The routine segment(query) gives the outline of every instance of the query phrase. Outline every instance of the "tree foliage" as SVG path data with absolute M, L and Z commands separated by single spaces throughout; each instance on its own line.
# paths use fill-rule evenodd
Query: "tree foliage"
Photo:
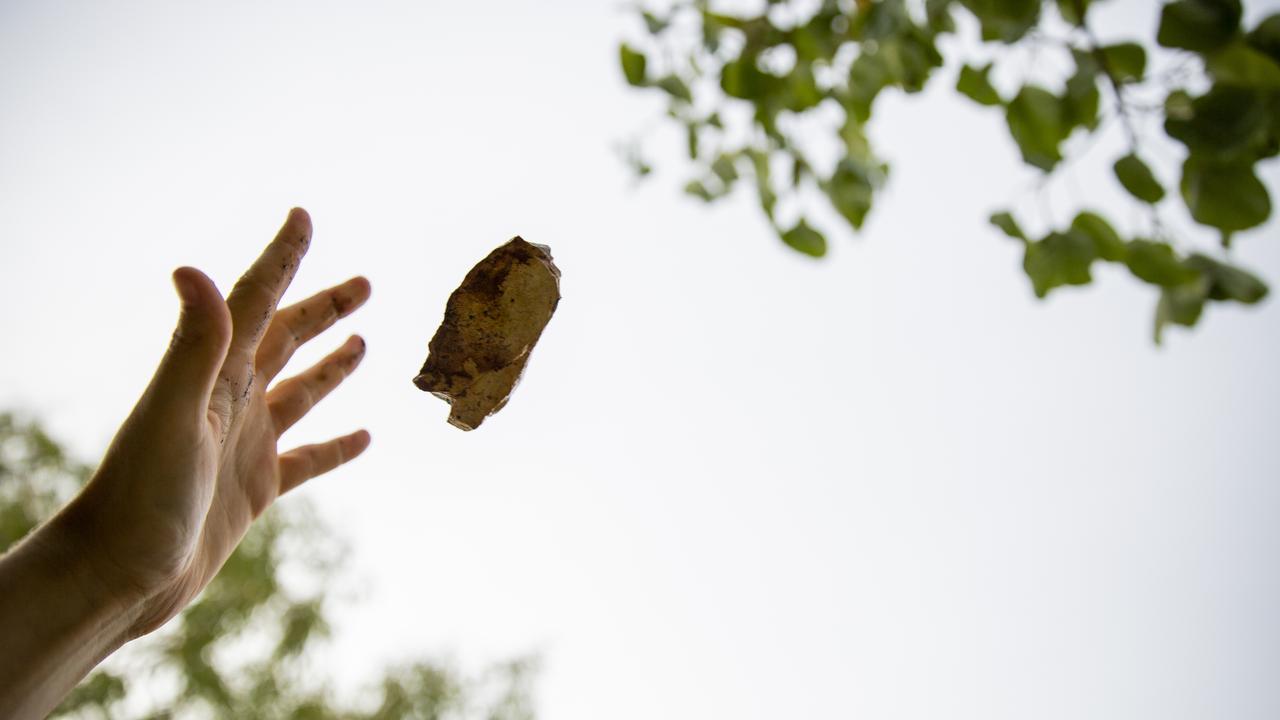
M 201 597 L 164 629 L 129 645 L 86 678 L 54 713 L 53 717 L 104 718 L 288 718 L 294 720 L 471 720 L 532 720 L 531 685 L 537 664 L 530 658 L 501 663 L 472 678 L 443 663 L 419 661 L 386 670 L 359 702 L 340 702 L 317 675 L 315 657 L 329 631 L 327 593 L 340 565 L 343 549 L 311 511 L 291 500 L 288 511 L 276 506 L 261 517 Z M 91 468 L 73 459 L 37 425 L 0 412 L 0 553 L 64 504 L 90 476 Z
M 805 210 L 782 214 L 780 203 L 803 209 L 801 198 L 822 198 L 855 231 L 862 227 L 889 172 L 865 134 L 878 97 L 888 90 L 917 94 L 945 63 L 938 42 L 961 25 L 978 28 L 982 47 L 999 58 L 979 65 L 961 59 L 955 90 L 972 101 L 1000 113 L 1023 162 L 1048 175 L 1063 167 L 1068 138 L 1097 133 L 1113 122 L 1123 127 L 1128 147 L 1113 165 L 1115 184 L 1150 218 L 1149 230 L 1138 237 L 1121 237 L 1104 217 L 1085 209 L 1067 226 L 1033 237 L 1020 230 L 1011 210 L 994 213 L 991 222 L 1024 246 L 1024 268 L 1040 298 L 1060 286 L 1090 284 L 1094 262 L 1116 263 L 1159 291 L 1155 335 L 1168 324 L 1193 325 L 1207 301 L 1255 303 L 1267 294 L 1266 284 L 1228 259 L 1233 234 L 1261 225 L 1272 213 L 1269 192 L 1257 176 L 1256 165 L 1280 153 L 1280 13 L 1243 28 L 1241 0 L 1176 0 L 1162 6 L 1154 35 L 1104 45 L 1093 31 L 1093 0 L 763 0 L 758 13 L 722 13 L 711 0 L 677 0 L 661 12 L 639 9 L 646 37 L 620 47 L 624 78 L 632 87 L 657 89 L 667 97 L 668 115 L 684 128 L 695 176 L 685 190 L 709 203 L 728 195 L 740 180 L 753 188 L 765 217 L 788 247 L 818 258 L 827 252 L 825 233 Z M 1068 68 L 1052 83 L 1025 82 L 1001 92 L 990 76 L 1027 46 L 1057 52 Z M 1140 112 L 1162 116 L 1164 133 L 1186 151 L 1179 178 L 1161 178 L 1145 160 L 1145 145 L 1160 138 L 1143 137 L 1134 118 Z M 1196 253 L 1169 232 L 1158 214 L 1177 204 L 1222 239 L 1219 249 Z M 825 131 L 838 149 L 834 154 L 806 150 L 802 118 L 823 114 L 840 118 Z M 1169 72 L 1153 72 L 1149 54 L 1171 61 Z M 632 149 L 631 162 L 645 174 L 650 168 Z

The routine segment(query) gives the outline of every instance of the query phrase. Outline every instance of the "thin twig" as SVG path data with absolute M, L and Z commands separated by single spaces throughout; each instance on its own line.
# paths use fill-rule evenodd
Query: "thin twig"
M 1122 88 L 1111 66 L 1109 59 L 1103 51 L 1096 35 L 1086 23 L 1084 0 L 1073 0 L 1073 4 L 1079 17 L 1079 28 L 1084 34 L 1088 41 L 1090 53 L 1097 62 L 1114 94 L 1115 101 L 1125 130 L 1130 140 L 1131 148 L 1136 154 L 1138 146 L 1138 135 L 1129 115 Z

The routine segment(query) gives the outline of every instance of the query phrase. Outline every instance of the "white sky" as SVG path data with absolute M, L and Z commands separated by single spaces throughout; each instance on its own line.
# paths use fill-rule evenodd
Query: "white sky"
M 1033 225 L 1044 204 L 1059 222 L 1082 204 L 1107 208 L 1120 190 L 1105 172 L 1119 145 L 1107 138 L 1038 204 L 999 115 L 953 98 L 954 67 L 922 97 L 882 99 L 873 135 L 894 165 L 892 181 L 861 238 L 834 237 L 831 259 L 814 263 L 779 246 L 746 196 L 710 209 L 679 194 L 679 136 L 659 132 L 653 154 L 668 171 L 636 188 L 610 147 L 662 113 L 658 102 L 623 88 L 615 45 L 633 27 L 615 2 L 90 2 L 6 0 L 0 10 L 0 405 L 38 413 L 85 455 L 100 452 L 148 379 L 177 318 L 169 271 L 192 263 L 227 289 L 296 203 L 313 213 L 316 240 L 289 297 L 297 299 L 359 272 L 374 282 L 371 304 L 297 360 L 299 369 L 357 331 L 370 342 L 364 367 L 288 438 L 303 443 L 365 425 L 375 437 L 367 456 L 304 490 L 353 547 L 354 587 L 365 599 L 343 611 L 331 662 L 351 684 L 384 661 L 449 652 L 469 663 L 540 650 L 539 708 L 545 718 L 1269 718 L 1280 716 L 1280 442 L 1280 307 L 1211 308 L 1195 332 L 1172 331 L 1163 350 L 1150 344 L 1153 293 L 1114 268 L 1099 268 L 1097 286 L 1034 300 L 1016 246 L 985 225 L 988 213 L 1020 196 Z M 411 386 L 447 297 L 474 261 L 515 233 L 554 248 L 566 295 L 509 407 L 472 434 L 447 426 L 445 405 Z M 1275 222 L 1238 238 L 1239 261 L 1280 282 Z M 1109 35 L 1154 18 L 1153 4 L 1110 3 Z

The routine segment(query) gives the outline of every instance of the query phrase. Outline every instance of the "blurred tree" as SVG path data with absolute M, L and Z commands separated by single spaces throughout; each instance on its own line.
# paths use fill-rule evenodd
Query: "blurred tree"
M 827 252 L 826 234 L 804 209 L 804 199 L 818 199 L 854 230 L 861 228 L 888 173 L 865 134 L 877 97 L 888 88 L 916 94 L 945 62 L 938 40 L 957 31 L 957 19 L 967 17 L 980 35 L 972 44 L 992 60 L 960 67 L 955 90 L 1001 114 L 1023 160 L 1048 176 L 1064 164 L 1066 140 L 1075 133 L 1096 134 L 1113 120 L 1123 128 L 1127 147 L 1113 164 L 1114 182 L 1146 215 L 1142 237 L 1124 238 L 1099 214 L 1083 210 L 1067 225 L 1029 236 L 1009 211 L 995 212 L 990 221 L 1024 247 L 1024 269 L 1039 298 L 1059 286 L 1089 284 L 1094 262 L 1122 263 L 1138 280 L 1160 290 L 1155 320 L 1156 342 L 1167 324 L 1195 325 L 1207 301 L 1259 302 L 1269 291 L 1262 280 L 1226 260 L 1233 233 L 1260 225 L 1271 213 L 1269 194 L 1254 166 L 1280 153 L 1280 13 L 1243 29 L 1241 0 L 1176 0 L 1162 6 L 1153 36 L 1103 45 L 1093 30 L 1090 9 L 1103 0 L 760 0 L 756 14 L 732 14 L 709 0 L 673 0 L 661 11 L 639 8 L 646 39 L 620 47 L 621 70 L 630 86 L 656 89 L 667 96 L 669 117 L 683 128 L 696 174 L 684 190 L 708 202 L 727 196 L 739 180 L 751 181 L 763 212 L 783 242 L 798 252 L 817 257 Z M 1159 214 L 1175 205 L 1183 207 L 1194 221 L 1217 231 L 1221 248 L 1191 251 L 1168 231 Z M 1153 117 L 1186 154 L 1178 178 L 1162 178 L 1146 162 L 1152 145 L 1165 140 L 1144 127 Z M 652 169 L 634 145 L 627 156 L 640 175 Z M 1029 79 L 1032 70 L 1046 78 L 1042 85 Z M 964 43 L 948 45 L 961 55 Z
M 530 658 L 498 664 L 476 677 L 464 677 L 451 667 L 420 661 L 386 671 L 363 703 L 339 703 L 314 670 L 315 642 L 328 634 L 326 592 L 342 559 L 343 549 L 304 504 L 292 500 L 265 513 L 203 594 L 179 617 L 157 633 L 131 643 L 86 678 L 54 713 L 54 717 L 111 718 L 289 718 L 299 720 L 388 720 L 406 718 L 429 720 L 532 720 L 531 683 L 537 664 Z M 90 476 L 91 468 L 73 459 L 34 422 L 19 422 L 11 413 L 0 413 L 0 553 L 65 503 Z

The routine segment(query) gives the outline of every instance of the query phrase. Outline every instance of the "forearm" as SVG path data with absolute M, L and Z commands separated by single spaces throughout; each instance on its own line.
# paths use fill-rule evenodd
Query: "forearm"
M 0 717 L 21 720 L 46 717 L 84 676 L 126 641 L 137 610 L 107 591 L 89 562 L 83 529 L 77 526 L 75 501 L 0 558 Z

